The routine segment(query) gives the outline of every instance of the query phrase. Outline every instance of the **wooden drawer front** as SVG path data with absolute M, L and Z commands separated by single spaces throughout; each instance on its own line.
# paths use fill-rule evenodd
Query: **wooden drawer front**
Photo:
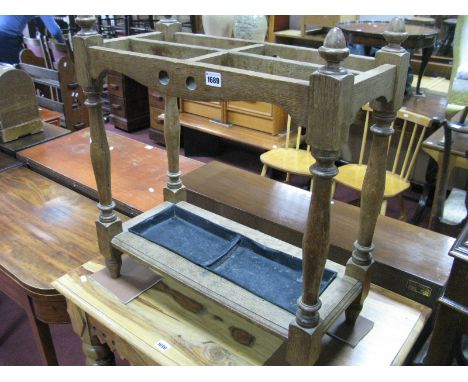
M 150 108 L 150 127 L 159 130 L 164 130 L 162 121 L 158 121 L 158 116 L 163 113 L 164 113 L 164 111 L 157 108 L 151 107 Z
M 221 103 L 217 102 L 205 102 L 191 101 L 183 100 L 182 110 L 183 112 L 197 115 L 206 117 L 210 119 L 214 119 L 220 121 L 222 120 L 222 110 Z
M 272 117 L 273 105 L 269 103 L 261 102 L 237 101 L 228 101 L 227 106 L 229 111 L 235 111 L 239 112 L 252 114 L 260 116 Z
M 123 77 L 122 75 L 118 75 L 108 74 L 108 90 L 110 95 L 116 95 L 114 96 L 124 97 L 124 82 Z
M 110 107 L 111 113 L 122 117 L 126 117 L 125 100 L 124 98 L 118 97 L 114 95 L 110 95 Z
M 272 118 L 266 118 L 255 116 L 251 114 L 246 114 L 232 111 L 228 111 L 227 115 L 228 123 L 231 123 L 240 126 L 272 134 L 274 134 L 274 124 Z
M 154 107 L 159 109 L 164 110 L 164 98 L 161 94 L 150 91 L 148 96 L 149 102 L 150 107 Z

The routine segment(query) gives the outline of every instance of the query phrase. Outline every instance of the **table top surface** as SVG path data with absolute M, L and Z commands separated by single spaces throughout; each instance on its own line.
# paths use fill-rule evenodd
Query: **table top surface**
M 107 136 L 111 154 L 112 195 L 118 206 L 123 206 L 122 211 L 134 214 L 147 210 L 163 201 L 162 190 L 167 181 L 167 157 L 165 151 L 112 132 L 107 130 Z M 87 195 L 96 199 L 97 195 L 95 180 L 90 157 L 90 136 L 89 127 L 61 138 L 20 152 L 18 157 L 24 160 L 34 169 L 57 181 L 70 187 L 75 187 Z M 182 173 L 187 173 L 203 165 L 203 163 L 184 157 L 180 155 L 180 168 Z
M 53 285 L 70 301 L 100 323 L 105 329 L 99 328 L 105 333 L 115 333 L 134 349 L 136 363 L 145 360 L 142 364 L 183 365 L 263 365 L 280 347 L 283 341 L 257 327 L 256 338 L 262 342 L 262 346 L 247 346 L 237 344 L 229 334 L 222 331 L 214 319 L 200 312 L 196 313 L 182 308 L 171 295 L 156 285 L 125 306 L 114 295 L 88 276 L 103 268 L 102 259 L 98 259 L 89 262 L 54 281 Z M 373 285 L 361 314 L 374 322 L 374 327 L 370 332 L 354 349 L 326 335 L 323 340 L 323 346 L 318 365 L 380 365 L 401 364 L 429 316 L 431 310 L 415 302 Z M 163 352 L 155 344 L 162 339 L 170 348 Z M 282 357 L 278 355 L 276 362 L 282 364 Z
M 366 22 L 358 22 L 351 21 L 336 25 L 341 29 L 347 32 L 355 34 L 368 35 L 377 36 L 378 35 L 383 37 L 383 32 L 387 31 L 389 26 L 389 22 L 372 21 Z M 409 39 L 423 36 L 426 37 L 435 37 L 439 33 L 438 29 L 417 25 L 406 25 L 406 31 Z
M 96 234 L 95 222 L 98 212 L 95 202 L 24 167 L 17 167 L 0 173 L 0 202 L 2 206 L 2 214 L 0 214 L 0 225 L 2 229 L 2 238 L 0 242 L 0 270 L 16 281 L 24 288 L 34 293 L 45 294 L 57 294 L 50 283 L 62 275 L 88 261 L 99 253 Z M 122 221 L 127 219 L 121 215 Z
M 14 167 L 16 167 L 22 164 L 21 162 L 17 160 L 14 156 L 9 155 L 0 151 L 0 172 L 8 169 Z
M 42 143 L 50 141 L 62 136 L 69 134 L 70 132 L 69 130 L 44 122 L 43 123 L 43 131 L 25 136 L 10 142 L 4 143 L 0 143 L 0 150 L 1 150 L 9 154 L 14 155 L 19 151 Z
M 464 134 L 460 133 L 452 132 L 452 147 L 451 154 L 458 156 L 465 157 L 465 154 L 468 149 L 468 134 Z M 423 147 L 426 149 L 435 150 L 440 152 L 444 152 L 444 146 L 443 142 L 444 134 L 444 129 L 442 126 L 438 129 L 423 142 Z
M 414 113 L 421 114 L 430 118 L 437 117 L 444 119 L 445 117 L 445 111 L 447 104 L 447 98 L 442 96 L 427 93 L 422 97 L 412 96 L 404 100 L 403 108 Z

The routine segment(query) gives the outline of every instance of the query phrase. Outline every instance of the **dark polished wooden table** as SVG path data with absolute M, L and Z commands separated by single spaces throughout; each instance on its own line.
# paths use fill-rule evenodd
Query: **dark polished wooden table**
M 420 88 L 421 80 L 434 49 L 436 39 L 439 33 L 438 29 L 415 25 L 406 25 L 407 38 L 403 43 L 404 48 L 410 50 L 422 49 L 422 60 L 418 75 L 418 80 L 416 90 L 416 95 L 422 95 Z M 387 45 L 382 33 L 387 30 L 389 26 L 389 22 L 349 22 L 336 25 L 343 31 L 348 42 L 349 43 L 380 47 Z
M 10 155 L 15 156 L 18 151 L 52 140 L 70 133 L 70 131 L 61 127 L 50 124 L 46 122 L 43 122 L 43 131 L 25 136 L 10 142 L 2 143 L 0 141 L 0 150 Z
M 52 281 L 98 255 L 98 250 L 95 225 L 97 210 L 95 202 L 32 171 L 23 167 L 18 167 L 0 172 L 0 202 L 3 210 L 0 216 L 1 235 L 0 246 L 0 290 L 23 308 L 27 315 L 42 362 L 48 365 L 57 365 L 57 360 L 48 324 L 70 323 L 66 308 L 65 299 L 51 285 Z M 120 219 L 127 220 L 122 215 Z
M 162 190 L 167 180 L 167 157 L 165 151 L 157 148 L 112 132 L 108 130 L 107 135 L 110 148 L 112 165 L 111 169 L 113 197 L 116 203 L 118 210 L 130 216 L 134 216 L 155 206 L 163 201 Z M 18 152 L 18 158 L 24 161 L 34 170 L 70 188 L 75 189 L 87 196 L 97 200 L 96 184 L 90 157 L 90 139 L 89 128 L 85 128 L 55 140 Z M 180 168 L 183 173 L 187 173 L 203 165 L 203 163 L 184 157 L 180 157 Z

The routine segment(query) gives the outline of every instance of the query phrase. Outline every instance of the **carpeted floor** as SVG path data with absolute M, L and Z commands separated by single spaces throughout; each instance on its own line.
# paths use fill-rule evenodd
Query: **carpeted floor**
M 22 309 L 16 306 L 10 299 L 0 292 L 0 365 L 40 365 L 40 360 L 27 318 Z M 51 330 L 58 358 L 59 365 L 84 365 L 84 356 L 81 350 L 81 342 L 72 330 L 71 325 L 52 325 Z M 261 166 L 259 159 L 260 152 L 253 151 L 241 145 L 223 144 L 223 149 L 218 157 L 191 157 L 206 163 L 212 160 L 216 160 L 245 169 L 252 172 L 260 174 Z M 335 198 L 341 201 L 355 204 L 359 203 L 359 193 L 345 188 L 338 185 L 336 191 Z M 107 123 L 106 128 L 115 132 L 145 143 L 154 145 L 153 141 L 148 137 L 148 129 L 138 131 L 130 134 L 117 129 Z M 408 191 L 406 201 L 408 216 L 412 216 L 417 205 L 416 201 L 418 196 Z M 399 216 L 398 200 L 389 200 L 387 215 L 395 218 Z M 291 185 L 308 189 L 309 183 L 307 178 L 292 175 Z M 428 215 L 427 210 L 421 226 L 427 227 Z M 272 176 L 281 180 L 283 175 L 275 172 Z M 126 361 L 117 360 L 118 365 L 127 365 Z

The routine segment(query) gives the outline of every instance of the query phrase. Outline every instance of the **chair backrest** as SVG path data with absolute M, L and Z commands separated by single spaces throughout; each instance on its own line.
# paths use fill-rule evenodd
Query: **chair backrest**
M 40 39 L 36 38 L 23 37 L 23 41 L 27 49 L 28 49 L 33 52 L 35 56 L 41 58 L 45 59 L 45 54 Z
M 292 116 L 288 115 L 287 124 L 286 135 L 285 148 L 289 148 L 290 143 L 291 127 L 291 117 Z M 298 125 L 297 132 L 295 148 L 297 150 L 301 149 L 300 148 L 302 133 L 302 127 Z M 307 151 L 310 151 L 310 145 L 307 145 Z
M 60 43 L 56 42 L 48 41 L 48 47 L 51 53 L 51 57 L 54 64 L 55 64 L 55 68 L 57 68 L 58 61 L 63 57 L 67 56 L 69 54 L 67 46 L 65 43 Z
M 426 133 L 427 128 L 431 125 L 431 119 L 423 115 L 408 111 L 404 109 L 400 109 L 397 114 L 397 119 L 403 120 L 401 131 L 393 161 L 391 168 L 391 173 L 399 175 L 403 179 L 407 181 L 412 172 Z M 364 128 L 358 164 L 363 165 L 367 139 L 367 134 L 369 127 L 369 121 L 372 108 L 367 104 L 362 108 L 366 113 Z M 390 136 L 387 152 L 389 154 L 392 138 Z M 407 133 L 411 134 L 409 140 L 405 139 Z M 392 122 L 392 127 L 395 125 Z

